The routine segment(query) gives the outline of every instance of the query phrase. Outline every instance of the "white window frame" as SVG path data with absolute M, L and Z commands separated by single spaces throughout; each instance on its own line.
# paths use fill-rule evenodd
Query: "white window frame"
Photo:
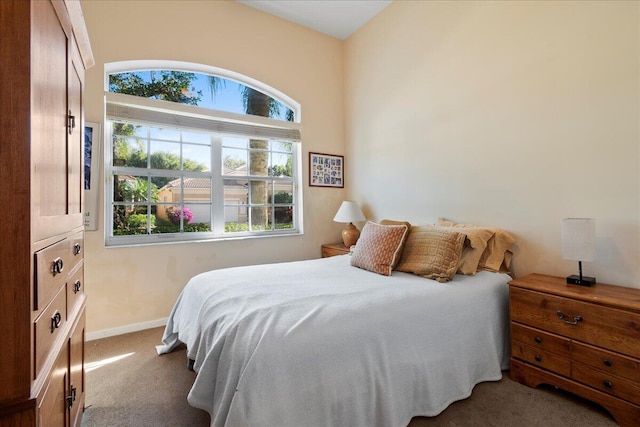
M 288 236 L 303 234 L 302 174 L 300 104 L 284 94 L 253 79 L 231 71 L 204 65 L 173 61 L 127 61 L 116 63 L 105 64 L 105 110 L 104 143 L 105 189 L 104 194 L 105 246 L 123 246 L 170 243 Z M 211 139 L 211 219 L 211 231 L 113 236 L 113 200 L 114 176 L 120 174 L 136 175 L 142 168 L 119 167 L 113 166 L 112 128 L 111 123 L 116 120 L 157 127 L 209 132 Z M 293 229 L 224 233 L 224 200 L 223 196 L 222 139 L 225 135 L 292 142 L 293 170 Z M 154 69 L 171 70 L 215 75 L 236 81 L 268 95 L 294 111 L 295 122 L 289 122 L 263 117 L 227 112 L 194 106 L 109 92 L 108 87 L 109 75 L 115 73 L 134 72 Z M 146 169 L 146 174 L 168 176 L 202 176 L 203 172 L 178 171 L 174 170 L 158 171 Z M 279 181 L 279 177 L 247 176 L 251 180 Z

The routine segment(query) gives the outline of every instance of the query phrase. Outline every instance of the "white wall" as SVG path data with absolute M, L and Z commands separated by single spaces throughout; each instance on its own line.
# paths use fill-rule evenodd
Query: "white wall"
M 581 216 L 597 218 L 597 261 L 583 264 L 585 274 L 597 277 L 598 281 L 640 288 L 640 133 L 639 4 L 635 2 L 553 2 L 545 1 L 499 2 L 437 2 L 395 1 L 345 43 L 345 93 L 347 158 L 352 162 L 347 174 L 349 197 L 362 203 L 369 219 L 391 218 L 423 224 L 441 216 L 457 221 L 502 227 L 516 235 L 514 270 L 516 276 L 534 272 L 564 276 L 576 273 L 577 262 L 561 260 L 560 221 L 563 217 Z
M 88 294 L 87 313 L 87 331 L 94 334 L 108 330 L 119 330 L 132 324 L 143 324 L 167 317 L 179 293 L 191 276 L 202 271 L 230 266 L 306 259 L 320 257 L 320 244 L 339 241 L 342 225 L 331 221 L 346 193 L 343 189 L 308 187 L 308 151 L 344 154 L 343 67 L 343 47 L 341 41 L 301 27 L 232 1 L 81 1 L 97 66 L 87 71 L 85 106 L 86 121 L 102 122 L 104 116 L 103 99 L 104 63 L 141 59 L 171 60 L 200 63 L 227 69 L 252 77 L 287 94 L 301 104 L 303 126 L 304 236 L 232 241 L 105 249 L 104 244 L 104 216 L 99 216 L 99 231 L 86 233 L 85 288 Z

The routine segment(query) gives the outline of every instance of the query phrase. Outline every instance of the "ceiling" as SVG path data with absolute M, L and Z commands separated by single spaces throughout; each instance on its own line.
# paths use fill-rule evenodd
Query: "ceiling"
M 343 40 L 347 38 L 383 9 L 390 4 L 392 0 L 236 0 L 239 2 L 273 15 Z

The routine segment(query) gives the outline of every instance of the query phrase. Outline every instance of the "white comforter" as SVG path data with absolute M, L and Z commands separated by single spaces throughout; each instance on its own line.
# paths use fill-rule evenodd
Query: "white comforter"
M 214 270 L 193 277 L 180 295 L 172 311 L 158 353 L 170 352 L 180 341 L 186 344 L 188 357 L 195 360 L 196 379 L 188 396 L 189 404 L 211 413 L 211 426 L 351 426 L 406 426 L 413 416 L 434 416 L 455 401 L 468 397 L 475 383 L 501 379 L 501 370 L 508 367 L 508 275 L 482 272 L 473 277 L 457 275 L 452 282 L 442 283 L 395 271 L 390 278 L 349 266 L 349 255 L 314 260 Z

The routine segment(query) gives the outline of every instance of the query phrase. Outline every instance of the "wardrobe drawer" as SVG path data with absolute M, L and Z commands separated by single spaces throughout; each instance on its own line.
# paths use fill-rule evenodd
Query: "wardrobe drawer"
M 53 347 L 55 342 L 64 329 L 67 317 L 66 312 L 66 289 L 63 287 L 54 298 L 50 305 L 45 308 L 39 317 L 35 320 L 34 342 L 35 364 L 35 378 L 40 374 L 43 365 Z
M 570 359 L 533 347 L 512 341 L 512 357 L 517 358 L 544 369 L 546 369 L 565 376 L 569 376 L 571 372 L 571 364 Z
M 569 357 L 571 353 L 571 340 L 533 328 L 515 323 L 511 322 L 511 339 L 535 348 L 560 355 L 560 356 Z
M 65 239 L 41 250 L 35 253 L 34 292 L 34 310 L 39 310 L 44 308 L 65 282 L 68 270 L 69 258 L 69 241 Z
M 512 287 L 510 289 L 510 304 L 511 320 L 523 323 L 587 343 L 602 347 L 640 359 L 640 313 L 622 310 L 563 297 Z
M 76 305 L 82 299 L 80 298 L 84 293 L 83 265 L 82 262 L 75 271 L 71 274 L 67 283 L 66 289 L 67 295 L 67 315 L 69 316 L 75 311 Z
M 640 360 L 631 358 L 618 354 L 573 341 L 572 346 L 573 346 L 572 359 L 577 362 L 608 373 L 619 376 L 629 378 L 634 378 L 640 381 Z
M 579 363 L 573 363 L 572 368 L 572 373 L 571 377 L 577 381 L 631 402 L 636 402 L 640 401 L 640 383 L 632 380 L 623 378 L 604 372 L 594 369 L 589 366 L 583 365 Z

